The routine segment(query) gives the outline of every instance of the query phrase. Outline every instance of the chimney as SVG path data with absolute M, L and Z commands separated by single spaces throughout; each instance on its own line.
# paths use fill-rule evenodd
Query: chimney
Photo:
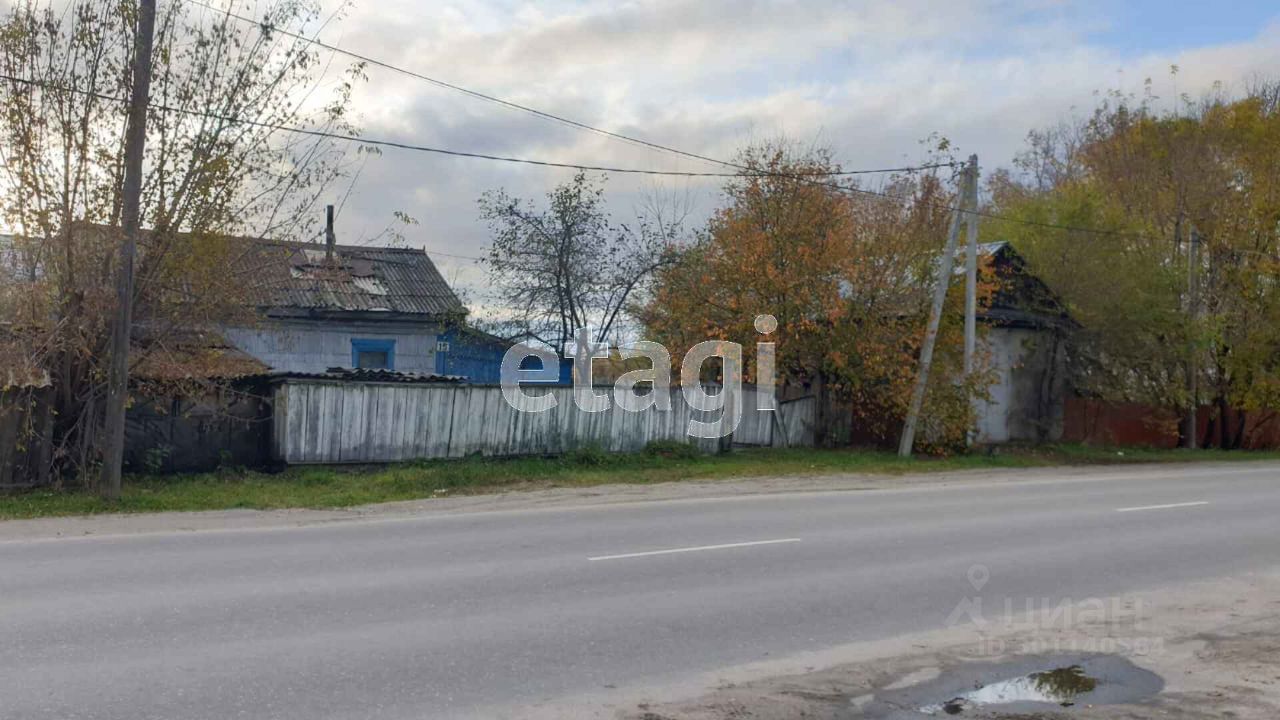
M 334 205 L 326 205 L 326 264 L 332 265 L 334 261 L 334 254 L 336 238 L 334 228 Z

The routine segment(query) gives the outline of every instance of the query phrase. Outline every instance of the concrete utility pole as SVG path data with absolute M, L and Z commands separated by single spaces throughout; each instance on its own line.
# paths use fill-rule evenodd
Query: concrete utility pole
M 1186 420 L 1186 446 L 1191 449 L 1198 449 L 1198 420 L 1197 416 L 1198 394 L 1198 370 L 1196 360 L 1196 344 L 1194 338 L 1189 340 L 1187 366 L 1187 381 L 1189 397 L 1189 404 Z M 1197 316 L 1197 291 L 1196 280 L 1198 235 L 1194 229 L 1190 230 L 1188 242 L 1187 311 L 1190 324 L 1194 333 L 1194 322 Z
M 971 156 L 969 170 L 972 175 L 969 181 L 969 210 L 967 214 L 966 235 L 967 244 L 966 261 L 966 290 L 964 352 L 964 372 L 966 376 L 973 372 L 976 352 L 976 322 L 978 247 L 978 193 L 976 156 Z
M 967 380 L 974 370 L 976 350 L 977 269 L 978 263 L 978 172 L 976 164 L 976 157 L 971 156 L 970 160 L 972 176 L 969 186 L 969 211 L 967 215 L 966 236 L 967 242 L 966 265 L 966 290 L 964 351 L 963 370 Z M 966 446 L 971 446 L 977 436 L 976 428 L 970 427 L 966 434 Z
M 125 143 L 125 168 L 122 192 L 122 222 L 123 238 L 120 253 L 117 286 L 117 304 L 110 345 L 110 361 L 105 416 L 105 432 L 100 491 L 104 498 L 114 500 L 120 496 L 125 433 L 125 419 L 128 390 L 128 367 L 134 285 L 134 261 L 140 227 L 140 206 L 147 113 L 151 74 L 155 11 L 155 0 L 140 0 L 134 49 L 132 76 L 133 81 Z
M 964 207 L 976 193 L 977 155 L 971 155 L 964 173 L 961 191 L 958 195 L 958 201 L 951 218 L 947 242 L 938 269 L 938 276 L 926 333 L 921 351 L 919 371 L 901 438 L 898 455 L 905 458 L 912 454 L 916 429 L 927 386 L 929 373 L 947 290 L 950 283 L 955 252 L 958 240 Z

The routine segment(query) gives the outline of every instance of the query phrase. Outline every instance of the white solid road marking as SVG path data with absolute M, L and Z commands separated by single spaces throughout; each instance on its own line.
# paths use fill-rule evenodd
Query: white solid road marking
M 601 556 L 589 557 L 589 561 L 609 560 L 691 552 L 715 550 L 776 544 L 800 542 L 802 538 L 786 538 L 784 539 L 777 539 L 734 543 L 689 547 Z
M 1195 501 L 1191 502 L 1158 505 L 1134 507 L 1122 508 L 1116 509 L 1116 512 L 1128 512 L 1178 508 L 1207 505 L 1211 503 L 1207 501 Z

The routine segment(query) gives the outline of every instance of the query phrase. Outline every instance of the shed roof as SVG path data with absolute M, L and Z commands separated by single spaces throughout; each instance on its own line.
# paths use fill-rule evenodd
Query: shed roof
M 464 313 L 465 309 L 424 250 L 417 249 L 336 245 L 333 261 L 327 261 L 325 245 L 257 239 L 244 260 L 258 268 L 253 293 L 259 306 L 271 310 L 281 310 L 381 312 L 438 316 Z
M 188 380 L 236 380 L 259 376 L 269 371 L 268 366 L 232 345 L 217 330 L 196 328 L 174 329 L 162 335 L 153 333 L 148 326 L 135 326 L 133 341 L 136 365 L 130 373 L 136 379 L 154 382 L 170 382 Z
M 1028 268 L 1025 259 L 1006 241 L 979 244 L 979 256 L 990 256 L 1000 284 L 988 307 L 979 316 L 988 323 L 1001 326 L 1042 328 L 1074 323 L 1061 300 L 1045 283 Z

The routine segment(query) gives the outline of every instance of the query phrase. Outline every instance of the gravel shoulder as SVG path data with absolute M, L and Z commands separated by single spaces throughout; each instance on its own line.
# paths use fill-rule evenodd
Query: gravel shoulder
M 546 509 L 565 509 L 642 502 L 680 502 L 743 496 L 765 496 L 783 493 L 874 491 L 919 491 L 934 487 L 973 484 L 1076 481 L 1091 482 L 1172 475 L 1227 475 L 1269 466 L 1280 470 L 1280 461 L 1240 461 L 1225 463 L 1159 463 L 1116 466 L 1072 466 L 1023 469 L 990 469 L 898 475 L 859 474 L 765 477 L 703 481 L 688 481 L 641 484 L 619 484 L 510 491 L 492 494 L 449 496 L 336 509 L 235 510 L 117 514 L 109 514 L 0 521 L 0 542 L 82 537 L 96 537 L 152 533 L 229 531 L 299 527 L 330 523 L 407 519 L 442 513 L 488 512 L 519 512 Z
M 946 677 L 989 663 L 1027 661 L 1076 653 L 1116 655 L 1158 675 L 1165 685 L 1159 693 L 1139 701 L 1108 705 L 1082 705 L 1036 711 L 969 708 L 954 716 L 995 720 L 1066 720 L 1071 717 L 1104 720 L 1205 720 L 1212 718 L 1271 720 L 1280 716 L 1280 572 L 1268 573 L 1147 591 L 1116 598 L 1082 600 L 1074 606 L 1081 609 L 1099 601 L 1110 610 L 1102 618 L 1084 610 L 1064 616 L 1027 616 L 1016 622 L 956 627 L 727 670 L 680 688 L 654 689 L 623 702 L 612 698 L 615 709 L 598 715 L 629 720 L 828 720 L 862 718 L 928 718 L 913 707 L 886 711 L 888 699 L 910 696 L 910 687 L 927 687 Z M 716 689 L 679 700 L 700 682 Z M 552 717 L 557 709 L 547 707 L 537 717 Z

